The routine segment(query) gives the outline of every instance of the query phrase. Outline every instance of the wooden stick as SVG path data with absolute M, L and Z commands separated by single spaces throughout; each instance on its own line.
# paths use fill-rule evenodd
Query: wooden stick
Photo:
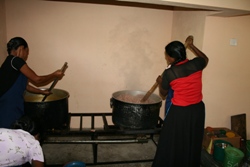
M 53 82 L 48 90 L 49 91 L 50 91 L 54 88 L 58 81 L 57 77 Z M 67 62 L 65 62 L 61 69 L 62 72 L 64 73 L 66 70 L 68 66 L 67 67 Z M 42 102 L 44 102 L 48 95 L 45 95 L 43 99 L 42 98 Z
M 155 90 L 158 86 L 158 82 L 155 82 L 154 84 L 150 89 L 140 101 L 141 102 L 145 102 Z M 165 71 L 165 70 L 164 69 L 164 71 Z M 162 74 L 163 74 L 163 73 L 162 72 Z M 162 76 L 162 75 L 161 74 L 161 76 Z
M 151 88 L 145 95 L 141 100 L 140 102 L 145 102 L 149 97 L 155 90 L 158 86 L 158 84 L 156 81 L 155 83 Z

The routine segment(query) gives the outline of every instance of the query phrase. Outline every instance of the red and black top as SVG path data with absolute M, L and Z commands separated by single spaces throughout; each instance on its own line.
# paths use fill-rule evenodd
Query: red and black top
M 202 99 L 203 98 L 202 93 L 202 70 L 206 67 L 206 63 L 204 59 L 200 57 L 193 58 L 195 59 L 189 60 L 187 59 L 179 63 L 164 71 L 162 79 L 162 88 L 166 90 L 168 90 L 170 86 L 173 89 L 174 93 L 172 100 L 171 100 L 174 105 L 182 106 L 186 106 L 199 103 Z

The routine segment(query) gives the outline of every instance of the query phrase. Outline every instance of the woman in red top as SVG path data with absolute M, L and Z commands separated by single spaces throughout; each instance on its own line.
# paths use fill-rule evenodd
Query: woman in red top
M 166 57 L 168 64 L 171 64 L 171 68 L 165 70 L 162 76 L 157 78 L 159 85 L 160 94 L 165 98 L 170 87 L 173 91 L 173 97 L 171 100 L 172 104 L 164 121 L 163 127 L 160 136 L 156 153 L 152 167 L 200 167 L 200 160 L 202 145 L 203 133 L 205 117 L 205 106 L 202 100 L 202 71 L 206 66 L 208 62 L 208 57 L 193 44 L 193 37 L 189 36 L 186 40 L 186 47 L 192 51 L 197 57 L 191 60 L 186 59 L 186 48 L 180 41 L 174 41 L 168 44 L 165 48 Z

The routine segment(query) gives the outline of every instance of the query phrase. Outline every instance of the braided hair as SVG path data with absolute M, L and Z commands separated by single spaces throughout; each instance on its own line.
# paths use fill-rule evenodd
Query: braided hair
M 27 42 L 22 38 L 20 37 L 15 37 L 11 39 L 7 44 L 7 51 L 10 56 L 11 51 L 13 50 L 17 50 L 19 46 L 24 46 L 24 48 L 27 48 L 28 46 Z
M 32 135 L 36 135 L 38 134 L 38 130 L 36 125 L 34 121 L 28 116 L 24 115 L 26 116 L 23 116 L 19 119 L 14 122 L 11 127 L 13 129 L 21 129 L 28 132 Z
M 165 47 L 165 52 L 171 57 L 175 59 L 176 60 L 172 63 L 172 67 L 173 66 L 178 63 L 186 59 L 186 50 L 184 44 L 179 41 L 174 41 L 170 43 Z

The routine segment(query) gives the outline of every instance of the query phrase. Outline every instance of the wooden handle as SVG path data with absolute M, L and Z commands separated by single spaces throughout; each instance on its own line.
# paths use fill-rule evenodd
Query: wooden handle
M 58 81 L 57 77 L 53 82 L 52 84 L 48 90 L 50 91 L 54 88 Z M 66 61 L 61 69 L 61 70 L 63 74 L 66 70 L 68 66 L 67 67 L 67 63 Z
M 156 81 L 155 83 L 151 88 L 145 95 L 141 100 L 140 102 L 145 102 L 149 97 L 155 90 L 158 86 L 158 84 Z
M 58 81 L 57 77 L 53 82 L 48 90 L 49 91 L 50 91 L 54 88 Z M 65 62 L 61 69 L 62 72 L 64 73 L 66 71 L 67 67 L 68 67 L 67 62 Z M 42 102 L 44 102 L 48 95 L 45 95 L 43 99 L 42 98 Z

